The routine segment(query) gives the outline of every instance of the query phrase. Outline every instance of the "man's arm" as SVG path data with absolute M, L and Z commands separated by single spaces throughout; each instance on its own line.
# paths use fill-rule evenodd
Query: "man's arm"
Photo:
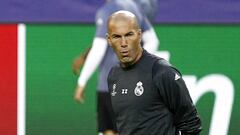
M 202 127 L 201 126 L 201 122 L 198 114 L 196 108 L 193 103 L 188 90 L 186 86 L 184 81 L 181 76 L 177 71 L 172 68 L 170 70 L 165 73 L 164 77 L 163 77 L 165 81 L 164 83 L 167 95 L 170 110 L 173 112 L 174 116 L 174 122 L 177 128 L 181 133 L 183 135 L 198 135 L 200 132 Z
M 193 103 L 188 90 L 183 79 L 182 79 L 181 75 L 178 70 L 168 65 L 163 65 L 161 66 L 157 66 L 159 70 L 159 68 L 161 68 L 161 72 L 157 72 L 158 76 L 158 77 L 154 79 L 157 85 L 159 86 L 161 85 L 163 89 L 159 91 L 161 95 L 163 98 L 164 103 L 165 103 L 169 110 L 173 115 L 174 119 L 174 123 L 178 131 L 180 131 L 182 135 L 198 135 L 202 129 L 201 125 L 201 121 L 197 112 L 196 108 Z
M 74 97 L 77 102 L 83 102 L 83 92 L 85 88 L 85 86 L 87 82 L 96 69 L 99 65 L 103 58 L 107 49 L 107 42 L 105 38 L 95 37 L 97 38 L 94 38 L 92 47 L 91 48 L 85 62 L 79 77 L 78 80 L 78 84 L 75 91 L 75 97 Z
M 79 75 L 80 71 L 80 69 L 83 65 L 85 62 L 87 56 L 89 52 L 89 50 L 92 48 L 87 48 L 87 50 L 86 50 L 73 60 L 72 66 L 72 70 L 75 75 Z

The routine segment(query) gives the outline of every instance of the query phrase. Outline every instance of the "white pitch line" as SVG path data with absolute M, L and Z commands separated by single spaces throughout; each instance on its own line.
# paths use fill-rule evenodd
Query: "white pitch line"
M 18 66 L 17 75 L 17 135 L 25 135 L 25 108 L 26 110 L 25 105 L 26 105 L 25 101 L 26 91 L 25 93 L 26 87 L 26 28 L 25 24 L 19 24 L 17 25 L 18 31 L 17 35 L 18 43 L 17 41 L 18 51 L 17 68 Z

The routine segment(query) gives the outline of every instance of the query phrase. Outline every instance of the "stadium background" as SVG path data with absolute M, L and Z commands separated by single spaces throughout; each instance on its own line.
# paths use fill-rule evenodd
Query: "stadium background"
M 85 20 L 80 23 L 69 24 L 69 23 L 62 24 L 52 23 L 60 20 L 50 20 L 50 24 L 26 24 L 26 120 L 26 135 L 96 135 L 96 95 L 95 91 L 97 80 L 97 71 L 90 80 L 86 90 L 86 99 L 85 104 L 81 105 L 74 102 L 73 95 L 77 77 L 72 74 L 71 65 L 73 59 L 87 48 L 91 44 L 95 28 L 94 24 Z M 232 25 L 233 20 L 226 18 L 218 21 L 222 24 L 209 20 L 206 22 L 199 20 L 199 24 L 193 24 L 187 19 L 185 23 L 177 24 L 173 21 L 174 24 L 163 24 L 160 20 L 155 26 L 157 34 L 161 41 L 160 50 L 164 50 L 170 52 L 170 61 L 181 70 L 183 75 L 192 75 L 196 76 L 198 80 L 212 74 L 219 74 L 223 75 L 229 79 L 233 85 L 234 95 L 230 119 L 230 123 L 227 125 L 228 129 L 227 135 L 235 135 L 239 134 L 239 130 L 240 120 L 239 116 L 240 110 L 240 85 L 239 72 L 240 66 L 239 62 L 240 52 L 240 26 L 236 24 Z M 12 135 L 16 134 L 16 104 L 16 78 L 17 63 L 16 58 L 17 43 L 16 38 L 17 34 L 12 34 L 15 36 L 6 39 L 6 32 L 2 29 L 13 29 L 13 33 L 17 32 L 15 24 L 7 25 L 0 24 L 0 39 L 1 47 L 0 51 L 1 57 L 0 97 L 1 113 L 1 120 L 6 120 L 6 124 L 0 124 L 1 131 L 6 135 Z M 202 135 L 208 135 L 213 116 L 212 116 L 215 100 L 215 93 L 211 92 L 206 92 L 196 103 L 199 112 L 203 122 L 203 130 Z M 219 82 L 212 80 L 211 85 L 221 85 Z M 239 14 L 235 16 L 235 22 L 239 21 Z M 227 107 L 223 104 L 219 113 Z M 8 18 L 2 17 L 2 22 L 5 22 Z M 221 126 L 214 129 L 220 131 Z M 43 19 L 39 22 L 48 22 Z M 230 97 L 225 97 L 226 101 Z

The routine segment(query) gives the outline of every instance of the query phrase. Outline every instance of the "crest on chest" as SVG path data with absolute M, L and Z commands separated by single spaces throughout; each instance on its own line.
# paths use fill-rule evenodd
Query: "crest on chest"
M 140 80 L 136 85 L 135 89 L 134 90 L 135 95 L 137 96 L 141 96 L 143 94 L 144 90 L 143 84 Z

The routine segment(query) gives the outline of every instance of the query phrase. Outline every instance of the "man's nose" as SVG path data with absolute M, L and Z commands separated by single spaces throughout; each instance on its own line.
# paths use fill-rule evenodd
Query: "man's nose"
M 126 37 L 122 37 L 121 42 L 121 47 L 127 47 L 127 42 Z

